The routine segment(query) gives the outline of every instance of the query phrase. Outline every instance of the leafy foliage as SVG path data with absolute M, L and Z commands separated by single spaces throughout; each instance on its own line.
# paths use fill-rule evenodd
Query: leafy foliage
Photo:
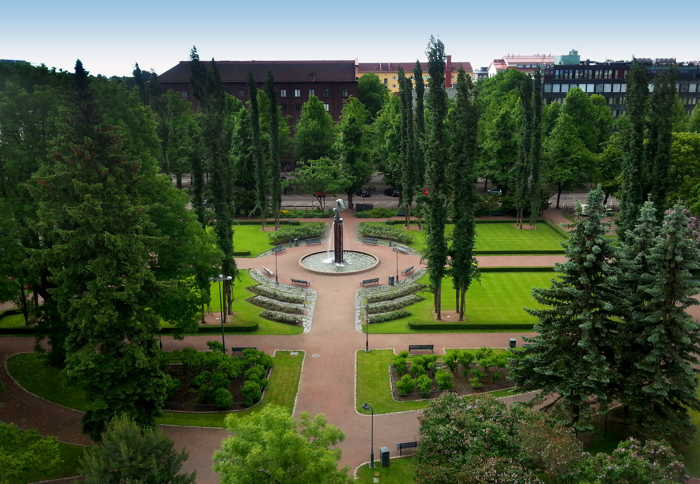
M 48 471 L 60 463 L 58 440 L 54 437 L 42 438 L 36 430 L 24 431 L 12 424 L 0 422 L 0 483 L 6 483 L 11 478 L 19 477 L 23 472 L 34 470 L 42 472 Z
M 286 227 L 274 232 L 267 234 L 271 244 L 278 245 L 288 242 L 294 239 L 305 239 L 315 237 L 323 237 L 326 230 L 326 225 L 323 223 L 318 223 L 314 222 L 295 227 Z
M 411 234 L 405 231 L 386 226 L 369 225 L 365 223 L 361 223 L 358 230 L 358 235 L 362 237 L 372 237 L 395 241 L 405 244 L 410 244 L 413 242 L 413 238 Z

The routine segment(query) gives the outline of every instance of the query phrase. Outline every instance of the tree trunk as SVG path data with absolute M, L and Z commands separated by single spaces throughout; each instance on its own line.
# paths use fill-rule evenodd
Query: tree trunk
M 461 289 L 460 309 L 459 310 L 459 321 L 465 321 L 465 305 L 466 307 L 465 301 L 466 287 L 463 285 Z
M 176 186 L 178 189 L 182 189 L 182 173 L 176 173 Z
M 27 305 L 26 297 L 24 289 L 24 284 L 20 283 L 21 304 L 22 310 L 25 320 L 25 325 L 29 324 L 29 319 Z
M 563 191 L 563 184 L 557 184 L 557 198 L 556 207 L 557 209 L 560 208 L 560 198 Z
M 484 180 L 484 193 L 486 193 L 487 192 L 488 180 L 486 177 Z
M 348 193 L 347 196 L 348 196 L 347 201 L 348 199 L 348 209 L 351 210 L 354 208 L 353 201 L 353 195 L 352 193 Z
M 460 293 L 459 288 L 457 288 L 455 289 L 456 297 L 456 304 L 455 311 L 458 312 L 459 312 L 460 306 Z
M 436 314 L 436 320 L 438 321 L 442 321 L 441 314 L 441 287 L 437 287 L 435 291 L 435 297 L 434 302 Z

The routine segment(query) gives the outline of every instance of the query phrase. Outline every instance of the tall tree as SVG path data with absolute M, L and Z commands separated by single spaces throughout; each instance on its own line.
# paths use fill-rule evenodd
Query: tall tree
M 627 77 L 627 93 L 626 97 L 627 107 L 626 114 L 629 122 L 624 125 L 622 133 L 623 147 L 623 160 L 620 196 L 620 213 L 617 218 L 618 234 L 623 243 L 626 235 L 633 227 L 637 219 L 640 208 L 644 202 L 648 191 L 647 182 L 649 171 L 645 164 L 644 145 L 646 110 L 648 95 L 648 84 L 646 70 L 643 64 L 635 60 Z
M 367 110 L 368 114 L 368 122 L 374 120 L 386 101 L 386 99 L 390 96 L 390 92 L 377 75 L 372 73 L 362 75 L 358 81 L 358 98 Z
M 138 201 L 141 162 L 125 155 L 122 137 L 114 127 L 105 125 L 89 86 L 88 74 L 79 60 L 76 64 L 74 104 L 65 112 L 51 162 L 36 173 L 34 195 L 38 202 L 39 233 L 49 243 L 35 254 L 46 261 L 56 285 L 55 292 L 59 308 L 68 322 L 70 332 L 66 342 L 67 354 L 65 374 L 68 382 L 85 390 L 89 405 L 83 419 L 83 428 L 94 440 L 99 438 L 107 420 L 117 413 L 124 412 L 143 425 L 153 426 L 164 404 L 168 379 L 161 369 L 159 351 L 153 335 L 158 332 L 160 316 L 148 308 L 158 285 L 150 268 L 151 259 L 148 239 L 144 234 L 149 221 Z
M 309 100 L 304 104 L 301 116 L 296 125 L 295 140 L 295 154 L 297 158 L 302 161 L 316 160 L 322 157 L 333 157 L 332 147 L 333 148 L 334 125 L 331 115 L 326 111 L 322 102 L 315 96 L 310 96 Z
M 251 152 L 255 168 L 256 188 L 256 206 L 255 211 L 259 212 L 262 222 L 262 229 L 265 229 L 268 208 L 267 198 L 269 175 L 268 167 L 264 162 L 261 151 L 260 136 L 260 118 L 258 106 L 258 94 L 257 85 L 252 72 L 248 72 L 247 79 L 247 85 L 249 100 L 251 132 L 251 143 L 248 148 Z
M 434 309 L 437 320 L 441 321 L 441 288 L 447 260 L 447 243 L 444 232 L 447 219 L 447 209 L 446 205 L 447 195 L 446 170 L 448 162 L 448 139 L 444 122 L 447 115 L 447 97 L 444 85 L 445 65 L 445 54 L 443 42 L 431 36 L 427 52 L 430 79 L 429 83 L 430 89 L 427 102 L 428 119 L 426 123 L 425 152 L 426 179 L 428 183 L 428 216 L 426 256 L 430 282 L 434 295 Z
M 279 231 L 279 218 L 281 207 L 281 196 L 282 192 L 281 181 L 281 168 L 279 150 L 280 137 L 278 108 L 277 99 L 277 93 L 274 83 L 274 78 L 270 70 L 268 73 L 265 84 L 265 89 L 269 102 L 269 120 L 268 124 L 269 138 L 269 162 L 271 205 L 275 220 L 275 229 Z
M 357 98 L 351 97 L 344 105 L 338 128 L 338 134 L 336 150 L 339 155 L 339 161 L 350 183 L 346 189 L 349 210 L 353 208 L 352 198 L 355 192 L 371 179 L 372 169 L 367 153 L 365 136 L 368 113 L 364 106 Z
M 417 59 L 413 73 L 413 82 L 415 86 L 415 129 L 417 158 L 417 171 L 419 178 L 419 185 L 425 183 L 425 164 L 423 147 L 425 135 L 425 108 L 424 104 L 425 86 L 421 63 Z
M 400 191 L 405 212 L 405 224 L 408 229 L 410 222 L 410 211 L 415 198 L 415 194 L 419 181 L 423 176 L 419 172 L 418 163 L 417 159 L 419 155 L 416 149 L 416 144 L 414 124 L 413 96 L 412 79 L 406 77 L 403 68 L 399 65 L 398 72 L 399 95 L 401 102 L 401 149 L 400 154 L 401 158 L 400 163 Z
M 390 186 L 400 186 L 400 174 L 397 169 L 401 164 L 401 100 L 395 96 L 391 96 L 387 101 L 377 117 L 372 124 L 369 135 L 372 148 L 370 152 L 370 158 L 376 170 L 383 173 L 384 181 Z
M 659 211 L 658 218 L 662 218 L 662 211 L 668 206 L 667 197 L 670 186 L 671 158 L 673 135 L 674 108 L 676 99 L 676 84 L 677 78 L 675 65 L 661 71 L 654 79 L 654 88 L 650 101 L 648 139 L 646 146 L 647 156 L 647 164 L 651 178 L 649 185 L 651 199 Z
M 530 77 L 525 77 L 521 83 L 519 92 L 520 96 L 520 104 L 522 111 L 520 143 L 519 142 L 518 158 L 515 167 L 515 178 L 514 176 L 515 188 L 516 224 L 521 230 L 523 223 L 523 213 L 528 200 L 528 188 L 531 169 L 530 162 L 530 158 L 532 147 L 533 128 L 532 123 L 532 82 Z
M 581 88 L 576 87 L 569 90 L 561 109 L 561 114 L 567 114 L 573 119 L 577 121 L 575 125 L 577 136 L 588 150 L 592 152 L 597 152 L 599 139 L 598 130 L 596 124 L 596 113 L 587 94 Z
M 157 132 L 161 142 L 161 170 L 169 175 L 175 173 L 177 188 L 182 188 L 182 174 L 191 172 L 190 160 L 187 155 L 188 146 L 191 142 L 188 131 L 189 125 L 195 121 L 190 108 L 190 104 L 177 93 L 170 89 L 157 104 L 155 109 L 158 122 Z
M 605 412 L 610 401 L 611 390 L 617 379 L 611 370 L 614 366 L 614 331 L 616 324 L 613 318 L 617 303 L 611 283 L 616 272 L 610 263 L 615 251 L 605 237 L 607 227 L 602 222 L 604 211 L 602 190 L 596 189 L 588 194 L 585 216 L 579 204 L 576 209 L 577 220 L 566 249 L 567 262 L 554 267 L 560 275 L 552 281 L 551 288 L 533 288 L 533 296 L 540 303 L 550 307 L 543 309 L 525 309 L 540 320 L 535 328 L 539 335 L 525 340 L 531 345 L 521 352 L 521 357 L 512 359 L 510 377 L 524 389 L 542 389 L 542 398 L 551 395 L 555 398 L 547 407 L 561 402 L 573 426 L 578 429 L 588 428 L 593 407 Z
M 530 225 L 532 229 L 536 228 L 536 221 L 539 215 L 541 204 L 542 193 L 541 174 L 542 131 L 542 80 L 540 67 L 538 66 L 535 71 L 533 81 L 532 120 L 532 138 L 530 155 L 529 159 L 530 163 Z
M 482 117 L 480 132 L 481 160 L 479 168 L 479 175 L 486 180 L 490 180 L 501 189 L 504 195 L 508 195 L 514 187 L 514 169 L 515 162 L 518 158 L 519 134 L 518 129 L 520 121 L 519 117 L 520 113 L 518 106 L 520 102 L 519 97 L 514 91 L 503 96 L 499 101 L 488 104 Z
M 454 228 L 450 253 L 452 277 L 457 296 L 457 309 L 460 321 L 464 321 L 465 305 L 465 294 L 471 283 L 475 269 L 473 253 L 476 235 L 475 224 L 475 210 L 477 201 L 475 184 L 476 180 L 476 164 L 478 157 L 477 137 L 479 114 L 474 102 L 474 93 L 471 79 L 461 67 L 457 79 L 457 96 L 454 111 L 454 122 L 449 123 L 452 128 L 452 162 L 453 218 Z

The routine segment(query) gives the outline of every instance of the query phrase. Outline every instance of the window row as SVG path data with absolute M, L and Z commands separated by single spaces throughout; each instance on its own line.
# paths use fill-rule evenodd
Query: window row
M 294 111 L 297 112 L 301 112 L 303 109 L 303 104 L 299 103 L 295 103 L 294 106 Z M 281 110 L 281 111 L 286 112 L 288 109 L 288 105 L 286 104 L 280 104 Z M 327 113 L 330 109 L 330 105 L 328 103 L 324 103 L 324 108 Z
M 548 74 L 553 74 L 555 79 L 624 79 L 628 71 L 629 70 L 617 69 L 550 69 Z
M 323 89 L 320 96 L 325 98 L 331 96 L 330 89 Z M 296 99 L 302 96 L 302 89 L 294 89 L 293 95 Z M 286 89 L 281 89 L 279 92 L 280 97 L 283 98 L 289 97 Z M 316 96 L 316 89 L 308 89 L 308 96 Z M 342 89 L 342 97 L 349 97 L 349 89 Z
M 594 84 L 589 83 L 585 84 L 544 84 L 544 93 L 565 93 L 570 90 L 578 87 L 583 91 L 589 93 L 609 93 L 626 92 L 626 84 L 622 83 L 618 83 L 612 84 L 608 83 Z

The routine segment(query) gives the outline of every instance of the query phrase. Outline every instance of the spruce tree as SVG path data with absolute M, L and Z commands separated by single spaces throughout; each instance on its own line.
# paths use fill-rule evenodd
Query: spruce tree
M 113 126 L 105 126 L 99 107 L 93 98 L 87 73 L 79 60 L 76 64 L 74 101 L 64 112 L 51 161 L 35 175 L 34 195 L 38 202 L 39 230 L 47 248 L 37 250 L 35 256 L 45 261 L 56 287 L 55 294 L 59 309 L 68 322 L 69 334 L 66 340 L 67 354 L 65 376 L 68 384 L 84 389 L 88 402 L 88 409 L 82 419 L 84 432 L 98 441 L 106 423 L 115 413 L 125 413 L 144 426 L 153 426 L 165 401 L 168 378 L 161 369 L 160 353 L 154 336 L 159 330 L 160 316 L 148 306 L 158 292 L 156 279 L 149 267 L 154 261 L 150 249 L 151 239 L 144 235 L 149 223 L 145 208 L 139 205 L 139 185 L 142 175 L 142 163 L 128 155 L 120 131 Z
M 520 353 L 521 357 L 510 360 L 511 368 L 510 377 L 524 390 L 542 389 L 541 398 L 551 395 L 557 397 L 548 407 L 560 402 L 568 413 L 572 425 L 578 429 L 588 429 L 594 405 L 604 413 L 610 401 L 611 390 L 617 379 L 612 369 L 614 365 L 614 309 L 618 303 L 613 291 L 616 270 L 609 264 L 615 253 L 606 237 L 606 226 L 601 222 L 605 215 L 602 190 L 596 189 L 589 193 L 585 212 L 577 205 L 575 227 L 565 248 L 568 262 L 554 265 L 559 277 L 552 279 L 551 288 L 533 288 L 533 297 L 548 309 L 525 309 L 540 320 L 534 329 L 540 334 L 532 338 L 525 338 L 530 345 Z
M 539 65 L 535 71 L 533 83 L 532 120 L 532 135 L 531 150 L 529 158 L 530 166 L 530 224 L 532 228 L 536 228 L 536 223 L 541 207 L 542 190 L 541 181 L 541 163 L 542 141 L 541 123 L 542 119 L 542 79 Z
M 444 84 L 445 78 L 445 55 L 443 43 L 431 36 L 427 52 L 430 79 L 429 83 L 430 89 L 427 102 L 428 118 L 426 123 L 425 152 L 426 179 L 428 186 L 428 216 L 426 256 L 430 283 L 434 293 L 434 308 L 437 320 L 441 320 L 441 287 L 447 260 L 447 243 L 444 232 L 447 219 L 447 195 L 446 168 L 448 161 L 448 139 L 444 122 L 447 114 L 447 97 Z
M 516 217 L 516 224 L 518 228 L 522 229 L 524 209 L 528 201 L 527 195 L 529 178 L 531 169 L 529 158 L 531 153 L 532 139 L 532 83 L 530 77 L 525 77 L 519 86 L 520 102 L 522 110 L 521 131 L 518 156 L 518 160 L 515 167 L 515 195 Z
M 663 211 L 668 206 L 666 198 L 671 184 L 671 155 L 674 108 L 677 97 L 676 92 L 676 67 L 672 66 L 661 71 L 654 79 L 654 89 L 650 99 L 648 141 L 646 148 L 650 179 L 649 183 L 650 197 L 657 208 L 659 221 L 663 218 Z
M 452 175 L 453 199 L 453 218 L 454 228 L 450 252 L 451 260 L 451 271 L 454 287 L 457 293 L 457 309 L 460 321 L 464 321 L 465 303 L 465 294 L 471 283 L 475 269 L 473 253 L 476 235 L 475 226 L 475 210 L 477 201 L 476 190 L 476 164 L 478 157 L 477 137 L 479 114 L 474 102 L 474 93 L 471 79 L 461 67 L 458 74 L 456 106 L 453 112 L 455 116 L 454 123 L 450 123 L 452 127 L 452 143 L 453 154 Z
M 269 146 L 269 171 L 271 178 L 270 188 L 271 198 L 271 206 L 275 220 L 275 230 L 279 230 L 280 223 L 279 218 L 281 207 L 281 196 L 282 192 L 281 183 L 281 168 L 279 152 L 279 120 L 277 100 L 277 94 L 274 83 L 274 78 L 270 70 L 268 73 L 265 84 L 265 91 L 269 100 Z

